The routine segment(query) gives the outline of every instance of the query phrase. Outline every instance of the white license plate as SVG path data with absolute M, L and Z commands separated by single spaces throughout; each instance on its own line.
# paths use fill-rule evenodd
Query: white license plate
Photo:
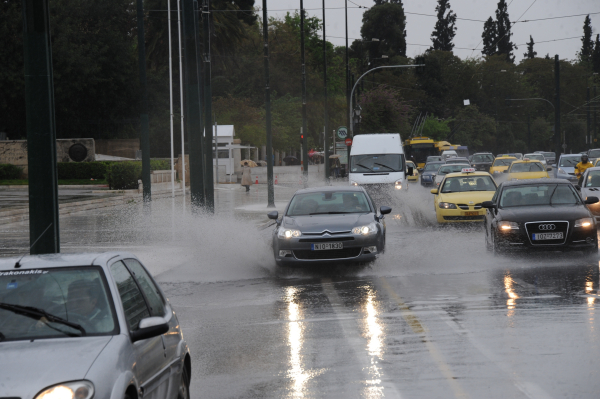
M 550 240 L 563 239 L 563 234 L 562 232 L 559 232 L 555 233 L 539 233 L 533 234 L 533 240 Z
M 311 244 L 311 250 L 315 251 L 320 250 L 330 250 L 343 249 L 343 243 L 341 242 L 333 242 L 331 243 L 330 243 Z

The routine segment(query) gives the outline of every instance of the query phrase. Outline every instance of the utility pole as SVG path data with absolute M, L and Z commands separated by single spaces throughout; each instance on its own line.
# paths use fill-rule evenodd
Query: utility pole
M 144 23 L 143 0 L 137 0 L 137 16 L 138 50 L 138 58 L 140 81 L 141 96 L 140 100 L 141 110 L 140 120 L 141 126 L 142 168 L 143 200 L 145 205 L 149 205 L 151 198 L 150 160 L 149 126 L 147 82 L 146 75 L 145 46 Z
M 350 96 L 349 73 L 349 64 L 348 41 L 348 25 L 347 4 L 347 0 L 345 0 L 345 73 L 346 91 L 347 113 L 348 115 L 347 126 L 350 126 L 352 122 L 351 110 L 350 105 Z
M 302 78 L 302 126 L 303 138 L 302 153 L 303 167 L 304 185 L 307 185 L 308 175 L 308 147 L 307 138 L 308 132 L 307 125 L 306 102 L 306 81 L 305 58 L 305 44 L 304 15 L 303 0 L 300 0 L 301 16 L 300 24 L 301 34 L 301 56 Z
M 50 34 L 48 0 L 23 0 L 24 67 L 25 77 L 26 111 L 27 144 L 28 150 L 30 251 L 31 255 L 60 253 L 58 193 L 54 101 L 53 77 Z
M 532 151 L 531 142 L 531 130 L 530 117 L 531 116 L 527 115 L 527 124 L 528 142 L 528 151 Z
M 196 40 L 199 40 L 197 27 L 194 16 L 196 8 L 194 0 L 182 0 L 183 27 L 184 33 L 185 84 L 185 112 L 187 116 L 185 120 L 189 141 L 190 184 L 191 200 L 193 209 L 196 210 L 204 205 L 205 198 L 204 193 L 204 171 L 202 147 L 202 131 L 200 111 L 199 85 L 196 52 Z
M 181 0 L 177 0 L 178 27 L 179 49 L 179 63 L 180 97 L 180 108 L 181 116 L 180 120 L 181 136 L 181 151 L 182 161 L 181 165 L 182 173 L 182 182 L 183 202 L 185 205 L 186 195 L 186 188 L 185 146 L 184 131 L 185 133 L 184 124 L 184 97 L 183 74 L 182 40 L 181 29 L 181 19 L 180 4 Z
M 210 39 L 210 7 L 209 0 L 203 0 L 202 21 L 203 19 L 203 33 L 204 51 L 203 55 L 204 67 L 204 113 L 205 147 L 205 184 L 206 210 L 210 213 L 214 213 L 214 184 L 213 175 L 214 171 L 213 164 L 213 154 L 212 147 L 213 135 L 212 112 L 211 66 Z
M 590 89 L 591 88 L 587 87 L 587 132 L 586 141 L 588 145 L 588 149 L 591 149 L 592 147 L 591 127 L 590 108 Z
M 171 178 L 172 198 L 174 198 L 175 190 L 175 182 L 174 159 L 174 124 L 173 117 L 174 119 L 173 108 L 173 87 L 172 64 L 172 48 L 171 15 L 171 1 L 167 0 L 168 12 L 168 33 L 169 47 L 168 45 L 169 53 L 169 90 L 170 96 L 169 100 L 170 106 L 170 145 L 171 167 Z
M 267 173 L 268 195 L 268 201 L 267 208 L 275 208 L 274 199 L 273 165 L 272 146 L 271 115 L 270 88 L 269 63 L 268 36 L 267 0 L 263 0 L 263 28 L 264 50 L 265 87 L 265 106 L 266 112 L 267 160 Z
M 322 1 L 323 19 L 323 58 L 324 80 L 324 149 L 324 158 L 325 180 L 329 182 L 330 172 L 329 147 L 328 133 L 328 102 L 327 79 L 327 59 L 326 36 L 326 23 L 325 0 Z
M 555 150 L 555 156 L 557 168 L 561 152 L 561 144 L 560 121 L 560 73 L 559 56 L 555 54 L 555 130 L 554 134 Z
M 596 117 L 597 113 L 596 106 L 594 109 L 594 139 L 597 139 L 597 132 L 598 134 L 597 127 L 597 121 Z M 597 99 L 597 94 L 596 87 L 598 86 L 594 86 L 594 98 Z

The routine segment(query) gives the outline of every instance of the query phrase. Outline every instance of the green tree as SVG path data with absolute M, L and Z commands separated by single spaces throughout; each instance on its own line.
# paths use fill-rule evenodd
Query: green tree
M 487 21 L 484 23 L 484 27 L 482 35 L 482 39 L 483 45 L 482 54 L 485 56 L 491 56 L 497 54 L 497 44 L 498 34 L 496 22 L 490 16 Z
M 533 149 L 545 150 L 549 150 L 553 145 L 552 141 L 553 139 L 553 133 L 551 129 L 551 123 L 543 117 L 539 117 L 532 121 L 530 128 L 531 132 L 531 144 Z
M 433 43 L 432 47 L 434 50 L 453 51 L 454 45 L 452 42 L 457 30 L 455 26 L 457 16 L 450 8 L 449 0 L 438 0 L 438 5 L 436 6 L 437 20 L 434 30 L 431 36 L 431 39 Z
M 360 130 L 364 133 L 385 133 L 389 132 L 402 134 L 408 130 L 407 120 L 411 110 L 409 105 L 400 97 L 398 91 L 384 85 L 380 85 L 375 88 L 363 94 L 359 104 L 362 108 Z
M 596 73 L 600 73 L 600 34 L 597 34 L 595 41 L 594 50 L 592 55 L 592 59 L 593 71 Z
M 530 40 L 527 44 L 527 52 L 523 54 L 525 58 L 532 59 L 536 57 L 537 53 L 537 52 L 534 51 L 534 41 L 531 35 L 530 36 Z
M 591 20 L 589 15 L 587 15 L 584 21 L 583 30 L 583 35 L 581 39 L 582 45 L 581 49 L 578 54 L 580 62 L 590 62 L 591 60 L 594 49 L 594 43 L 592 37 L 592 33 Z
M 380 58 L 382 54 L 391 57 L 399 55 L 406 56 L 406 18 L 401 0 L 378 0 L 374 6 L 363 13 L 363 24 L 361 28 L 361 36 L 365 41 L 370 41 L 374 38 L 379 39 L 379 42 L 369 43 L 368 48 L 369 56 L 371 59 Z
M 496 13 L 496 22 L 498 38 L 497 44 L 498 54 L 501 54 L 505 56 L 507 61 L 514 62 L 513 50 L 517 48 L 511 40 L 512 35 L 511 32 L 511 24 L 507 8 L 506 0 L 500 0 L 498 3 Z
M 432 115 L 428 116 L 423 124 L 422 131 L 422 135 L 433 139 L 437 141 L 446 140 L 451 131 L 449 124 L 452 120 L 442 120 Z
M 471 152 L 482 150 L 491 150 L 495 148 L 496 144 L 496 123 L 493 118 L 480 112 L 477 106 L 472 105 L 461 108 L 452 122 L 452 134 L 453 132 L 452 142 L 468 146 Z

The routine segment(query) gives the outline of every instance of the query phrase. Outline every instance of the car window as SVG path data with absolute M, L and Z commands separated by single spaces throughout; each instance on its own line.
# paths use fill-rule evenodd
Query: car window
M 589 150 L 589 157 L 592 158 L 596 158 L 600 157 L 600 149 Z
M 110 268 L 114 279 L 117 285 L 127 323 L 132 331 L 138 328 L 140 320 L 150 316 L 149 310 L 142 294 L 138 286 L 132 276 L 123 263 L 119 261 L 114 263 Z
M 295 216 L 336 213 L 363 213 L 372 211 L 364 193 L 353 191 L 330 191 L 326 192 L 314 192 L 298 194 L 293 197 L 288 208 L 287 216 Z
M 464 177 L 451 177 L 445 179 L 441 192 L 444 193 L 462 192 L 479 191 L 496 191 L 496 186 L 495 184 L 490 176 L 466 176 Z
M 384 172 L 403 171 L 403 156 L 399 154 L 369 154 L 367 155 L 355 155 L 351 156 L 351 172 Z
M 426 164 L 424 171 L 431 171 L 438 170 L 443 163 L 428 163 L 430 164 Z
M 474 155 L 472 158 L 472 162 L 476 163 L 481 162 L 491 162 L 493 161 L 493 157 L 492 156 L 488 154 L 488 155 L 483 154 L 481 155 Z
M 496 159 L 493 164 L 493 166 L 509 166 L 517 159 L 502 159 L 496 158 Z
M 533 160 L 537 160 L 542 161 L 546 159 L 542 156 L 543 155 L 538 154 L 527 154 L 523 157 Z
M 507 187 L 503 190 L 500 202 L 500 207 L 536 206 L 537 205 L 574 205 L 579 203 L 578 197 L 572 188 L 570 184 L 542 184 L 538 185 L 529 185 L 523 186 Z
M 0 302 L 6 306 L 0 309 L 0 329 L 6 341 L 47 338 L 68 338 L 82 335 L 81 331 L 71 325 L 55 321 L 42 320 L 31 314 L 16 312 L 16 308 L 9 309 L 11 306 L 35 308 L 83 327 L 86 335 L 111 335 L 118 332 L 118 324 L 115 317 L 114 309 L 103 272 L 100 267 L 81 266 L 75 267 L 21 270 L 0 273 Z
M 164 317 L 166 313 L 165 305 L 166 305 L 165 301 L 155 283 L 140 263 L 134 259 L 125 259 L 124 262 L 134 276 L 138 284 L 145 296 L 149 306 L 151 315 L 154 316 Z
M 510 173 L 533 172 L 540 172 L 544 171 L 543 165 L 541 163 L 537 162 L 528 162 L 524 163 L 513 163 L 510 169 Z
M 588 169 L 588 173 L 586 175 L 584 183 L 584 187 L 600 187 L 600 170 L 589 171 Z
M 574 167 L 581 161 L 581 157 L 561 157 L 559 166 L 564 167 Z
M 463 168 L 468 167 L 469 167 L 469 165 L 463 164 L 459 164 L 455 165 L 446 165 L 441 167 L 438 172 L 438 175 L 444 175 L 450 173 L 452 173 L 461 172 Z

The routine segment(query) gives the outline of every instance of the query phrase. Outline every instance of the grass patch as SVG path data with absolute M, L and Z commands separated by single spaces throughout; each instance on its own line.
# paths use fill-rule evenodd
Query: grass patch
M 102 179 L 95 180 L 83 179 L 65 179 L 61 180 L 57 180 L 59 185 L 107 185 L 106 180 Z M 14 180 L 0 180 L 0 185 L 28 185 L 28 179 L 16 179 Z

